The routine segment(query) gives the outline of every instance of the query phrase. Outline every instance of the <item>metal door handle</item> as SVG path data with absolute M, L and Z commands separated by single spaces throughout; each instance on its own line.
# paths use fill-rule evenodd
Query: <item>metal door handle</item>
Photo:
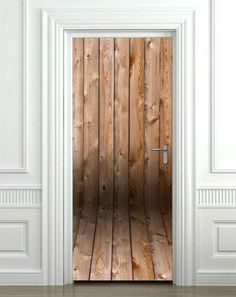
M 166 165 L 168 164 L 168 145 L 164 145 L 163 148 L 152 148 L 152 151 L 157 151 L 162 152 L 163 150 L 163 164 Z

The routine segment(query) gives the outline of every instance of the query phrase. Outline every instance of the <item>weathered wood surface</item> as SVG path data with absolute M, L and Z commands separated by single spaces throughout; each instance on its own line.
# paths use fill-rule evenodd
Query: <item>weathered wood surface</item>
M 159 182 L 160 186 L 159 196 L 160 202 L 160 207 L 162 212 L 167 212 L 172 206 L 172 99 L 171 101 L 172 93 L 172 38 L 162 38 L 160 41 L 160 104 L 159 102 L 160 110 L 160 145 L 162 148 L 164 144 L 168 144 L 168 165 L 163 165 L 163 162 L 160 162 L 160 178 Z
M 84 78 L 83 76 L 84 84 L 84 173 L 83 208 L 79 225 L 78 233 L 74 251 L 74 279 L 81 280 L 87 280 L 89 279 L 92 256 L 97 213 L 98 197 L 98 116 L 99 104 L 98 106 L 99 90 L 98 82 L 99 76 L 99 40 L 94 38 L 92 39 L 86 38 L 84 41 Z
M 115 125 L 114 146 L 114 222 L 113 245 L 112 280 L 132 280 L 133 276 L 132 271 L 130 233 L 129 215 L 128 182 L 128 177 L 129 129 L 129 39 L 116 39 L 115 44 L 115 108 L 114 121 Z
M 172 280 L 172 236 L 171 213 L 172 137 L 171 107 L 172 85 L 172 38 L 83 38 L 75 38 L 73 42 L 73 76 L 74 90 L 73 94 L 74 136 L 74 209 L 78 209 L 78 219 L 74 229 L 74 280 Z M 169 145 L 169 161 L 167 166 L 162 163 L 162 153 L 151 152 L 151 148 L 165 145 Z
M 129 191 L 130 207 L 131 229 L 132 258 L 133 272 L 133 276 L 134 280 L 150 280 L 154 279 L 152 259 L 148 236 L 148 233 L 145 214 L 144 201 L 144 119 L 144 43 L 144 39 L 131 38 L 130 41 L 130 134 L 129 177 Z
M 114 105 L 114 39 L 110 39 L 100 39 L 100 94 L 99 98 L 100 104 L 99 111 L 99 204 L 97 217 L 96 230 L 93 254 L 90 280 L 111 280 L 112 244 L 113 212 L 113 135 L 114 125 L 113 121 Z
M 77 219 L 79 222 L 82 207 L 83 199 L 83 161 L 84 157 L 83 152 L 83 137 L 84 133 L 83 128 L 83 121 L 84 123 L 83 114 L 83 39 L 73 39 L 73 102 L 73 198 L 73 211 L 77 214 Z

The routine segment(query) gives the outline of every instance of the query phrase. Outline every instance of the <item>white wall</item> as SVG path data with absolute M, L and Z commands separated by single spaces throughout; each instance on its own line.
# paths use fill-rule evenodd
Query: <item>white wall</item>
M 61 0 L 9 0 L 0 2 L 0 140 L 0 283 L 42 283 L 41 258 L 41 246 L 42 242 L 41 229 L 41 68 L 41 8 L 93 6 L 104 5 L 124 6 L 153 5 L 196 8 L 196 91 L 195 95 L 196 141 L 196 211 L 196 284 L 219 284 L 236 283 L 236 242 L 232 239 L 236 237 L 236 155 L 236 138 L 234 134 L 236 119 L 234 115 L 236 108 L 236 92 L 234 86 L 234 70 L 236 65 L 233 14 L 236 0 L 215 0 L 215 16 L 216 26 L 215 51 L 216 63 L 212 66 L 211 37 L 211 0 L 163 0 L 149 1 L 139 0 L 121 1 Z M 212 89 L 211 71 L 215 68 L 215 84 Z

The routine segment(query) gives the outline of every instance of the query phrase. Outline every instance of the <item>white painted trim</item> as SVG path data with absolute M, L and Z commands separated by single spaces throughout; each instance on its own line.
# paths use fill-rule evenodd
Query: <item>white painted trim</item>
M 234 270 L 230 271 L 224 270 L 225 271 L 211 270 L 198 270 L 196 273 L 196 285 L 211 286 L 235 286 L 236 284 L 236 271 Z M 222 280 L 224 280 L 224 283 L 222 283 Z
M 217 188 L 219 189 L 208 188 L 204 188 L 202 189 L 198 189 L 197 192 L 197 207 L 200 208 L 232 208 L 236 207 L 236 189 L 223 189 Z
M 13 269 L 15 270 L 0 270 L 0 280 L 1 286 L 8 285 L 6 286 L 11 286 L 15 285 L 19 286 L 24 285 L 30 286 L 35 285 L 40 285 L 42 282 L 42 271 L 37 269 L 19 270 Z
M 217 167 L 216 162 L 216 142 L 215 144 L 216 135 L 215 120 L 216 122 L 215 113 L 215 107 L 216 109 L 215 102 L 215 58 L 216 60 L 215 53 L 215 33 L 216 35 L 215 28 L 215 1 L 217 0 L 211 0 L 211 173 L 236 173 L 236 168 L 230 169 Z
M 22 135 L 23 133 L 22 142 L 22 166 L 18 168 L 0 168 L 0 173 L 26 173 L 28 172 L 27 165 L 28 165 L 27 158 L 27 66 L 28 68 L 27 61 L 27 1 L 29 0 L 21 0 L 22 4 L 22 66 L 22 72 L 23 88 L 21 96 L 22 98 Z
M 47 52 L 48 42 L 47 38 L 48 22 L 48 18 L 46 14 L 42 12 L 42 28 L 41 32 L 42 44 L 42 97 L 42 282 L 46 285 L 53 282 L 49 279 L 48 262 L 48 253 L 49 247 L 48 238 L 49 230 L 48 226 L 49 222 L 48 215 L 49 211 L 48 209 L 49 203 L 48 199 L 49 195 L 48 190 L 48 176 L 49 172 L 48 161 L 48 132 L 47 125 L 49 124 L 48 113 L 49 108 L 47 99 L 48 99 L 47 93 L 48 89 L 48 72 L 47 65 L 49 57 Z M 46 177 L 44 174 L 46 171 Z
M 130 37 L 132 34 L 132 37 L 142 38 L 149 37 L 149 38 L 153 37 L 173 37 L 173 31 L 156 31 L 158 30 L 152 31 L 146 31 L 138 30 L 140 31 L 128 30 L 118 30 L 114 31 L 108 30 L 103 30 L 102 34 L 103 38 L 105 37 L 109 37 L 113 38 L 118 37 L 122 38 L 125 37 Z M 82 38 L 86 36 L 91 38 L 94 37 L 98 37 L 100 33 L 99 31 L 91 30 L 92 31 L 84 30 L 80 30 L 79 32 L 67 33 L 69 34 L 75 38 Z
M 11 184 L 7 185 L 6 183 L 6 185 L 2 184 L 1 186 L 0 184 L 0 190 L 5 190 L 3 189 L 10 190 L 14 189 L 19 190 L 23 189 L 26 190 L 31 190 L 29 189 L 37 190 L 41 190 L 42 188 L 42 186 L 37 184 L 31 184 L 27 185 L 19 184 Z
M 64 44 L 64 85 L 64 96 L 65 100 L 64 109 L 64 129 L 65 133 L 64 138 L 64 145 L 65 149 L 64 151 L 65 169 L 65 185 L 64 193 L 65 197 L 71 197 L 65 205 L 64 209 L 64 213 L 65 221 L 69 223 L 65 228 L 66 231 L 64 235 L 65 236 L 64 245 L 64 250 L 66 257 L 64 257 L 64 283 L 70 283 L 73 278 L 73 268 L 72 264 L 73 258 L 72 252 L 67 252 L 73 250 L 72 244 L 73 242 L 72 234 L 73 226 L 73 176 L 72 177 L 73 169 L 73 104 L 73 89 L 72 82 L 73 84 L 72 70 L 73 64 L 72 51 L 72 39 L 70 35 L 65 33 Z
M 71 274 L 72 256 L 72 250 L 69 243 L 72 235 L 71 203 L 72 199 L 72 185 L 71 170 L 72 166 L 71 153 L 71 125 L 71 104 L 71 97 L 66 95 L 69 89 L 66 70 L 68 69 L 67 61 L 64 57 L 65 41 L 66 34 L 72 30 L 94 30 L 101 35 L 108 30 L 113 31 L 121 30 L 154 32 L 155 31 L 174 31 L 176 48 L 175 59 L 176 63 L 175 68 L 174 87 L 174 113 L 173 118 L 175 130 L 174 135 L 174 178 L 173 192 L 175 193 L 174 206 L 175 213 L 174 220 L 174 261 L 175 271 L 174 282 L 179 285 L 194 285 L 195 268 L 194 255 L 194 225 L 195 217 L 194 206 L 195 188 L 194 131 L 193 113 L 194 107 L 194 67 L 195 13 L 194 9 L 164 8 L 159 9 L 153 8 L 132 9 L 132 11 L 126 9 L 107 9 L 83 8 L 81 9 L 51 9 L 42 11 L 42 31 L 43 69 L 42 73 L 43 89 L 43 113 L 42 117 L 43 125 L 43 168 L 42 172 L 43 184 L 43 246 L 43 280 L 44 284 L 60 285 L 72 282 Z M 70 142 L 69 152 L 62 146 L 68 138 Z M 63 68 L 66 75 L 63 76 Z
M 21 273 L 28 274 L 40 274 L 41 272 L 41 270 L 35 269 L 18 270 L 17 269 L 11 270 L 0 269 L 0 274 L 23 274 Z
M 41 189 L 36 189 L 34 188 L 28 189 L 23 188 L 19 189 L 14 188 L 8 189 L 10 188 L 6 189 L 0 189 L 0 209 L 3 208 L 41 208 Z
M 234 274 L 232 273 L 236 274 L 236 269 L 232 270 L 225 270 L 225 268 L 222 272 L 222 270 L 197 270 L 197 273 L 201 274 L 203 273 L 207 273 L 220 274 L 224 273 L 229 274 Z
M 236 190 L 236 185 L 234 184 L 226 185 L 228 184 L 224 185 L 226 184 L 222 185 L 224 184 L 200 184 L 196 186 L 197 191 L 198 190 L 205 189 L 209 189 L 213 190 L 218 189 L 226 190 L 227 189 Z

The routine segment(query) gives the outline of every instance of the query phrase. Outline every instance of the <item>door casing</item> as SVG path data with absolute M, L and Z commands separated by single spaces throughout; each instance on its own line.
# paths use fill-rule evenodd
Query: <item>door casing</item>
M 43 157 L 42 180 L 43 180 L 42 231 L 43 236 L 42 255 L 43 283 L 51 285 L 60 285 L 72 283 L 72 151 L 72 37 L 79 37 L 135 36 L 146 37 L 155 37 L 172 36 L 174 45 L 173 52 L 173 174 L 173 273 L 174 284 L 181 285 L 194 285 L 195 262 L 194 255 L 195 238 L 193 238 L 194 222 L 194 193 L 195 173 L 194 146 L 194 120 L 193 116 L 194 104 L 194 9 L 186 9 L 174 11 L 169 8 L 163 9 L 137 9 L 131 12 L 129 22 L 124 16 L 122 9 L 118 11 L 113 8 L 101 10 L 93 8 L 93 14 L 90 9 L 46 10 L 42 12 L 43 39 L 42 46 L 43 56 L 42 87 L 43 103 L 42 107 L 43 127 L 42 133 Z M 86 23 L 83 21 L 86 15 Z M 110 14 L 106 23 L 108 13 Z

